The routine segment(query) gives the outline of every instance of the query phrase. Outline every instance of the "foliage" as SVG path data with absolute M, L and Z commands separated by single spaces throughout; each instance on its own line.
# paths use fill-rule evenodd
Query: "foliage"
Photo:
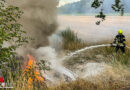
M 91 6 L 92 7 L 98 9 L 96 8 L 100 7 L 103 2 L 104 1 L 95 0 L 94 1 Z
M 101 20 L 96 22 L 97 25 L 99 25 L 101 21 L 104 21 L 106 16 L 104 15 L 103 10 L 103 4 L 104 0 L 94 0 L 91 6 L 92 7 L 96 9 L 100 7 L 101 7 L 101 11 L 98 13 L 100 14 L 95 17 L 100 18 L 101 18 Z M 116 12 L 120 12 L 122 17 L 124 13 L 124 6 L 121 2 L 121 0 L 115 0 L 115 4 L 111 4 L 113 5 L 111 6 L 114 11 Z
M 101 18 L 103 22 L 105 19 L 106 15 L 104 15 L 103 10 L 102 12 L 103 8 L 99 13 L 100 14 L 95 16 L 98 18 Z M 96 23 L 98 26 L 101 22 L 102 21 L 97 21 Z
M 122 5 L 120 0 L 115 0 L 115 4 L 112 4 L 112 9 L 117 12 L 121 12 L 122 17 L 124 13 L 124 8 L 123 3 Z
M 50 70 L 50 67 L 46 65 L 47 62 L 43 60 L 41 60 L 37 63 L 38 67 L 38 70 L 44 70 L 42 71 Z
M 3 76 L 5 77 L 9 77 L 9 73 L 10 71 L 12 75 L 13 73 L 13 77 L 16 73 L 18 73 L 16 69 L 18 65 L 19 61 L 16 58 L 16 54 L 15 52 L 16 48 L 20 47 L 22 44 L 23 46 L 23 44 L 28 42 L 28 38 L 26 37 L 24 37 L 25 31 L 24 31 L 21 29 L 22 25 L 18 23 L 18 21 L 23 13 L 19 8 L 20 7 L 11 6 L 7 6 L 5 0 L 1 0 L 3 1 L 0 1 L 0 68 L 2 71 Z M 4 46 L 5 44 L 3 43 L 7 43 L 8 45 L 9 46 Z

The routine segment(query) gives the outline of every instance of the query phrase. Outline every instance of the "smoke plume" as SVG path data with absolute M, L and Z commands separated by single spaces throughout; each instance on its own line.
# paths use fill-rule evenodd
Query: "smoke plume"
M 23 29 L 27 32 L 28 36 L 31 36 L 34 40 L 31 41 L 29 45 L 30 47 L 34 48 L 38 48 L 42 46 L 45 46 L 49 44 L 48 40 L 48 36 L 52 35 L 56 30 L 57 28 L 57 7 L 58 1 L 56 0 L 8 0 L 10 1 L 6 1 L 10 4 L 12 4 L 16 6 L 20 7 L 20 9 L 22 9 L 24 13 L 22 16 L 21 20 L 20 21 L 23 26 Z
M 35 39 L 34 40 L 30 42 L 27 46 L 17 51 L 19 55 L 25 55 L 28 53 L 34 56 L 36 59 L 41 60 L 46 60 L 51 64 L 50 67 L 52 69 L 75 80 L 75 76 L 74 78 L 72 71 L 71 73 L 67 68 L 63 67 L 61 63 L 58 60 L 57 55 L 54 48 L 57 46 L 57 43 L 53 42 L 53 40 L 55 41 L 57 40 L 60 45 L 61 43 L 61 39 L 58 38 L 61 38 L 54 34 L 55 35 L 51 35 L 56 31 L 57 27 L 57 7 L 56 7 L 58 3 L 57 0 L 11 0 L 7 2 L 10 4 L 12 4 L 18 6 L 22 9 L 24 13 L 20 21 L 20 22 L 23 26 L 23 29 L 27 32 L 28 36 L 30 36 Z M 53 48 L 49 47 L 49 40 L 50 42 L 50 44 Z M 50 38 L 48 37 L 51 36 Z M 46 47 L 47 45 L 48 47 Z

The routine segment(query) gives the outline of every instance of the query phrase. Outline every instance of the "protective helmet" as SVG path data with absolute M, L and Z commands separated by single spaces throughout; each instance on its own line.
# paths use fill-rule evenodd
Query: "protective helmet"
M 119 34 L 123 34 L 123 30 L 119 30 L 118 32 Z

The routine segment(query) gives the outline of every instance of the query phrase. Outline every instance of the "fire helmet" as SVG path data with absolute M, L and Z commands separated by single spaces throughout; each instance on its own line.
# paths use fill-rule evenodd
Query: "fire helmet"
M 119 34 L 123 34 L 123 30 L 120 29 L 118 32 Z

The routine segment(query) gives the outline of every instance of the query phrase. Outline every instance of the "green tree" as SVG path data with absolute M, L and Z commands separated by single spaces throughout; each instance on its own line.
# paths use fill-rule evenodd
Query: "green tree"
M 98 15 L 96 15 L 97 18 L 101 18 L 101 20 L 96 22 L 97 25 L 99 25 L 101 21 L 104 21 L 106 16 L 103 12 L 104 8 L 103 10 L 103 6 L 104 0 L 94 0 L 92 4 L 91 3 L 91 7 L 95 8 L 96 9 L 100 7 L 101 7 L 101 10 Z M 114 11 L 116 12 L 120 12 L 121 16 L 125 15 L 124 14 L 124 6 L 121 1 L 122 0 L 115 0 L 115 4 L 111 4 L 113 5 L 111 6 Z
M 0 68 L 3 75 L 6 79 L 9 78 L 9 75 L 15 76 L 17 72 L 17 68 L 19 63 L 19 60 L 16 59 L 16 51 L 15 53 L 16 48 L 20 47 L 21 46 L 25 43 L 28 42 L 28 38 L 26 37 L 24 37 L 26 32 L 21 29 L 22 25 L 19 23 L 18 22 L 18 21 L 23 13 L 19 8 L 20 7 L 11 6 L 7 6 L 6 2 L 4 1 L 6 0 L 1 0 L 0 3 Z M 8 46 L 6 47 L 3 46 L 5 42 L 8 43 Z

